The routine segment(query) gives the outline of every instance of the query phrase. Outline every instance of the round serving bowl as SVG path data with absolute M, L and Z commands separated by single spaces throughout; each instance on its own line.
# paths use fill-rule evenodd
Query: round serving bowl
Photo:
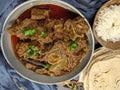
M 25 78 L 29 80 L 37 83 L 46 84 L 54 84 L 65 81 L 71 79 L 79 74 L 85 67 L 89 62 L 91 59 L 94 49 L 94 39 L 91 28 L 88 22 L 84 16 L 75 8 L 67 3 L 63 2 L 65 1 L 55 0 L 29 0 L 31 1 L 27 1 L 16 7 L 8 16 L 5 21 L 3 26 L 3 30 L 1 36 L 1 46 L 3 54 L 7 61 L 17 72 L 19 74 Z M 89 47 L 86 57 L 81 62 L 78 67 L 71 72 L 67 74 L 60 76 L 51 76 L 41 75 L 29 70 L 25 68 L 23 64 L 19 61 L 14 52 L 12 48 L 11 41 L 11 35 L 8 33 L 7 28 L 11 26 L 19 15 L 28 9 L 34 6 L 38 5 L 42 5 L 44 4 L 51 4 L 59 6 L 69 10 L 70 11 L 71 11 L 78 14 L 78 15 L 82 16 L 88 25 L 89 27 L 89 29 L 87 33 L 88 41 L 88 49 Z
M 118 72 L 120 71 L 119 69 L 120 57 L 120 50 L 114 50 L 103 47 L 100 48 L 98 48 L 93 55 L 93 57 L 87 68 L 86 68 L 81 72 L 80 81 L 82 81 L 84 84 L 84 86 L 83 86 L 85 90 L 97 90 L 97 89 L 101 90 L 105 89 L 103 90 L 115 90 L 120 89 L 119 84 L 120 86 L 119 80 L 118 82 L 120 75 Z
M 99 36 L 98 35 L 95 28 L 97 26 L 98 22 L 98 18 L 102 10 L 105 9 L 105 8 L 110 6 L 111 5 L 120 5 L 120 1 L 118 0 L 110 0 L 108 1 L 104 4 L 103 4 L 96 14 L 93 25 L 93 32 L 95 37 L 100 44 L 108 48 L 116 50 L 116 49 L 120 49 L 120 41 L 115 41 L 115 42 L 107 40 L 108 41 L 105 41 Z M 110 16 L 112 16 L 111 14 Z M 113 14 L 114 14 L 114 13 L 113 12 Z M 103 28 L 104 28 L 104 27 L 103 26 Z

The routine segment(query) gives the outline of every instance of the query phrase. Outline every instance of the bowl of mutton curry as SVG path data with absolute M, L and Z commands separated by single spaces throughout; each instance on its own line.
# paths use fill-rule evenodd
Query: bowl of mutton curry
M 49 84 L 58 83 L 63 81 L 68 80 L 76 76 L 83 70 L 90 60 L 94 49 L 94 40 L 92 32 L 89 24 L 83 15 L 76 9 L 72 6 L 62 1 L 46 0 L 33 0 L 25 2 L 14 9 L 8 16 L 5 22 L 3 27 L 3 31 L 1 37 L 1 47 L 4 55 L 8 63 L 22 76 L 30 80 L 40 83 Z

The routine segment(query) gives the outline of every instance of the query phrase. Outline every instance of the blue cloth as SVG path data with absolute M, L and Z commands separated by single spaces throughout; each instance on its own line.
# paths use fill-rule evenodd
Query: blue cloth
M 19 75 L 18 75 L 14 69 L 10 67 L 3 56 L 2 52 L 0 50 L 0 90 L 56 90 L 56 86 L 52 85 L 51 86 L 49 85 L 43 85 L 34 83 L 23 78 Z M 76 0 L 63 0 L 73 5 L 74 6 L 83 13 L 88 20 L 90 24 L 91 25 L 92 25 L 94 17 L 95 14 L 98 9 L 103 3 L 107 1 L 108 0 L 82 0 L 83 1 L 81 2 L 76 2 Z M 22 3 L 27 0 L 1 0 L 0 5 L 0 33 L 2 30 L 2 26 L 7 16 L 13 9 L 14 8 L 21 3 Z M 78 0 L 78 1 L 82 1 L 80 0 Z

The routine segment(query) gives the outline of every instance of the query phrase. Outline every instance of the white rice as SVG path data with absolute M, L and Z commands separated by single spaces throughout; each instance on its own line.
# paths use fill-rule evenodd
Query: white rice
M 96 31 L 98 36 L 100 37 L 105 41 L 110 41 L 115 42 L 120 40 L 120 5 L 112 5 L 108 7 L 107 7 L 102 10 L 101 11 L 99 15 L 98 16 L 98 23 L 97 21 L 95 29 Z

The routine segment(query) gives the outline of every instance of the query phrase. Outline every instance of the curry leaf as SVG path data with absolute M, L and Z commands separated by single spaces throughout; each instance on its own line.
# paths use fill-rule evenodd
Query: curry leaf
M 34 34 L 35 33 L 35 29 L 31 29 L 29 30 L 24 30 L 21 32 L 25 35 L 30 35 L 30 36 Z

